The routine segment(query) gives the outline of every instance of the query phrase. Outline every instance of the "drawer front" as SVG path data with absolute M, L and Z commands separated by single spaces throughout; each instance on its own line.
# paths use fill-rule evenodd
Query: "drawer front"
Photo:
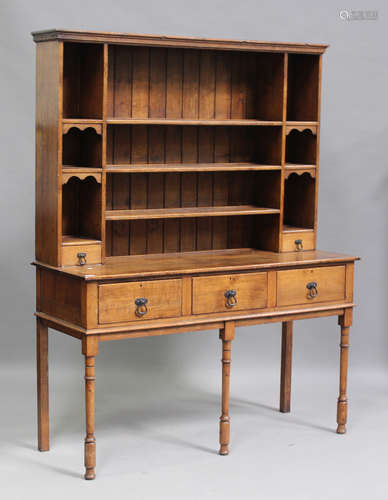
M 282 251 L 314 250 L 314 232 L 293 232 L 291 233 L 283 233 L 282 247 Z
M 267 306 L 267 273 L 260 273 L 238 274 L 226 276 L 197 277 L 193 279 L 193 314 L 200 314 L 220 312 L 225 312 L 263 308 Z
M 86 264 L 96 264 L 101 263 L 101 245 L 97 244 L 92 244 L 88 245 L 70 245 L 62 247 L 62 266 L 72 266 L 80 264 L 80 260 L 77 254 L 85 254 Z
M 293 270 L 277 271 L 277 306 L 281 306 L 310 304 L 318 302 L 344 301 L 345 297 L 345 266 L 332 266 L 334 267 L 314 268 Z
M 182 282 L 179 278 L 170 280 L 150 281 L 125 283 L 103 284 L 99 286 L 99 322 L 100 324 L 146 320 L 173 317 L 181 315 L 182 307 Z

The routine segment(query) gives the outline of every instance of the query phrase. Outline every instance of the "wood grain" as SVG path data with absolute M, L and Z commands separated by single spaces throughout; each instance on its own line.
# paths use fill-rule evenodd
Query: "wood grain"
M 193 314 L 198 314 L 209 313 L 232 310 L 256 309 L 267 306 L 267 273 L 254 273 L 250 274 L 236 274 L 227 276 L 193 277 Z M 236 302 L 233 306 L 229 306 L 225 294 L 229 290 L 234 290 L 236 293 Z
M 127 321 L 144 321 L 150 319 L 167 318 L 181 315 L 182 311 L 182 281 L 178 279 L 174 280 L 168 280 L 127 283 L 103 284 L 99 286 L 99 323 L 103 324 Z M 147 300 L 146 313 L 141 316 L 137 315 L 137 308 L 134 301 L 138 298 L 144 298 Z
M 335 266 L 323 268 L 311 268 L 296 270 L 279 271 L 277 278 L 277 306 L 287 306 L 295 304 L 305 304 L 311 302 L 321 302 L 340 301 L 345 299 L 345 266 Z M 310 296 L 307 284 L 312 282 L 316 283 L 317 296 L 313 298 Z

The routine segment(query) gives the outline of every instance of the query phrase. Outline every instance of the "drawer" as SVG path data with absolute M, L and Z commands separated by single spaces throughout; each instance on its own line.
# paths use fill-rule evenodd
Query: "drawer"
M 244 310 L 262 308 L 267 307 L 267 273 L 260 273 L 238 274 L 223 276 L 199 277 L 193 278 L 193 314 L 198 314 Z
M 277 271 L 277 306 L 300 305 L 321 302 L 340 301 L 344 301 L 345 297 L 345 266 L 334 266 L 330 267 L 312 268 L 304 269 Z
M 314 231 L 309 231 L 303 232 L 291 232 L 283 233 L 282 247 L 282 251 L 312 250 L 315 248 L 314 241 Z
M 79 265 L 80 261 L 78 253 L 85 254 L 86 264 L 96 264 L 101 263 L 101 244 L 90 244 L 88 245 L 67 245 L 62 247 L 62 266 L 70 266 Z
M 137 321 L 173 317 L 181 315 L 182 305 L 182 282 L 179 278 L 170 280 L 150 281 L 123 283 L 105 284 L 99 285 L 99 324 L 120 322 Z

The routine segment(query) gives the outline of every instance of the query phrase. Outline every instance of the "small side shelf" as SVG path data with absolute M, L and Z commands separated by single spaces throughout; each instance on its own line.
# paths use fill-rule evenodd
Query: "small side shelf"
M 283 233 L 298 233 L 303 232 L 308 233 L 313 232 L 313 229 L 299 227 L 287 225 L 283 225 Z
M 101 212 L 101 184 L 97 182 L 94 177 L 89 175 L 83 180 L 72 174 L 68 174 L 72 177 L 62 187 L 62 265 L 76 265 L 79 261 L 79 254 L 89 254 L 88 263 L 97 263 L 101 262 L 101 237 L 102 233 L 101 228 L 102 217 Z M 87 245 L 88 249 L 84 250 Z
M 316 135 L 313 134 L 309 128 L 304 129 L 300 131 L 295 127 L 286 137 L 286 164 L 309 165 L 316 165 L 316 154 L 317 144 Z
M 81 237 L 72 235 L 63 235 L 62 238 L 62 246 L 83 245 L 101 244 L 101 240 L 86 238 Z
M 64 126 L 63 135 L 63 142 L 62 161 L 63 165 L 70 165 L 76 167 L 101 168 L 102 163 L 102 125 L 94 123 L 88 122 L 81 124 L 78 122 L 69 122 Z
M 72 177 L 76 177 L 80 180 L 84 180 L 88 177 L 91 177 L 95 179 L 97 183 L 101 184 L 102 178 L 102 169 L 85 168 L 81 168 L 68 165 L 64 165 L 62 168 L 62 184 L 66 184 Z
M 287 105 L 287 120 L 318 120 L 318 115 L 319 74 L 320 61 L 319 56 L 310 54 L 290 54 L 288 58 L 288 82 Z
M 283 222 L 287 233 L 287 228 L 291 226 L 300 229 L 314 230 L 315 214 L 315 184 L 316 180 L 308 173 L 303 173 L 301 176 L 293 172 L 286 178 L 284 188 L 285 192 L 284 197 L 284 218 Z
M 103 72 L 103 45 L 98 44 L 76 43 L 64 43 L 63 64 L 63 116 L 67 118 L 102 118 Z
M 285 179 L 288 179 L 289 176 L 294 173 L 298 175 L 302 175 L 305 173 L 309 174 L 312 178 L 316 178 L 316 166 L 314 165 L 308 165 L 294 164 L 286 163 L 285 166 Z
M 78 119 L 63 119 L 62 124 L 62 134 L 66 134 L 73 128 L 83 131 L 89 128 L 93 129 L 98 135 L 102 135 L 102 120 Z
M 240 206 L 228 206 L 206 207 L 163 208 L 161 209 L 147 209 L 125 210 L 107 210 L 105 213 L 105 220 L 129 220 L 152 219 L 179 218 L 207 217 L 226 216 L 251 215 L 276 214 L 280 213 L 280 209 L 259 207 L 252 205 L 242 205 Z

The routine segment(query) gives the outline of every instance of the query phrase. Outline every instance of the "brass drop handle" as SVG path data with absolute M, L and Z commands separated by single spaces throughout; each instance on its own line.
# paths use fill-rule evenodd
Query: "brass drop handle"
M 224 295 L 226 299 L 226 307 L 230 308 L 234 307 L 237 303 L 236 292 L 236 290 L 230 289 L 232 290 L 227 290 Z
M 295 242 L 296 248 L 298 251 L 302 251 L 303 249 L 303 240 L 301 239 L 296 239 Z
M 309 298 L 314 299 L 318 294 L 318 287 L 317 282 L 309 282 L 308 284 L 307 282 L 306 288 L 309 290 L 308 295 Z
M 136 298 L 135 303 L 136 307 L 135 314 L 139 317 L 141 317 L 147 314 L 148 310 L 147 305 L 148 299 L 146 298 Z
M 79 265 L 82 266 L 86 264 L 87 263 L 86 254 L 85 252 L 80 252 L 76 254 L 79 261 Z

